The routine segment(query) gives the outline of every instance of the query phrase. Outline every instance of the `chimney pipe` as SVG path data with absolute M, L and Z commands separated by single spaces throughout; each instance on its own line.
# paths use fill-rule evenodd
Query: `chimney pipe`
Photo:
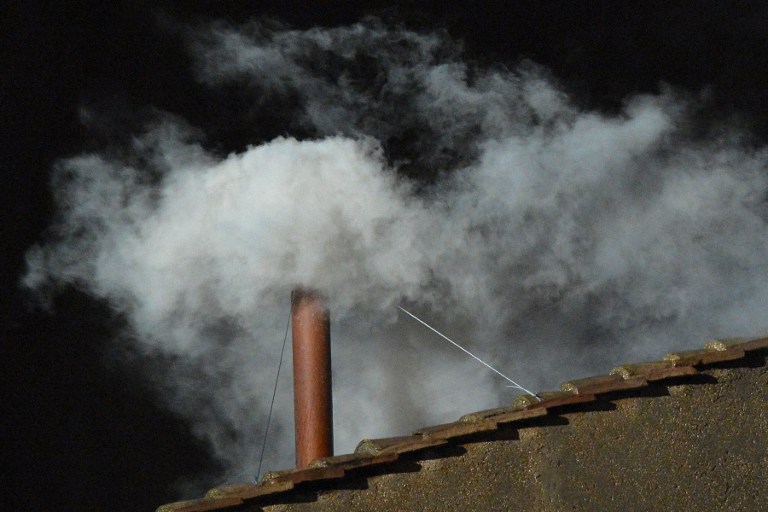
M 332 400 L 330 331 L 329 313 L 318 293 L 309 290 L 297 289 L 292 292 L 292 334 L 294 389 L 296 463 L 298 468 L 306 467 L 315 459 L 333 455 Z

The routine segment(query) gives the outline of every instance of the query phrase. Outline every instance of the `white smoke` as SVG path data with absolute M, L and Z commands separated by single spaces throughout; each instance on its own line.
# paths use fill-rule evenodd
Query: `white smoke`
M 465 412 L 510 403 L 514 394 L 495 376 L 407 318 L 398 317 L 396 305 L 405 301 L 435 326 L 464 343 L 530 389 L 555 386 L 564 379 L 607 371 L 613 363 L 660 357 L 667 350 L 699 345 L 709 337 L 757 333 L 763 329 L 768 292 L 767 151 L 745 149 L 732 139 L 693 141 L 685 132 L 690 106 L 671 92 L 628 99 L 622 113 L 610 115 L 579 109 L 545 71 L 527 62 L 517 70 L 487 69 L 463 63 L 461 49 L 443 34 L 421 34 L 368 22 L 344 28 L 297 31 L 215 25 L 192 39 L 203 80 L 214 88 L 233 83 L 253 92 L 253 123 L 276 100 L 303 138 L 280 137 L 221 158 L 204 150 L 180 121 L 166 119 L 135 140 L 128 157 L 91 153 L 59 162 L 52 178 L 60 213 L 49 240 L 29 251 L 26 285 L 40 291 L 72 283 L 105 300 L 126 316 L 142 350 L 170 361 L 161 380 L 169 390 L 169 404 L 186 417 L 228 468 L 230 480 L 254 477 L 292 287 L 315 287 L 327 295 L 333 315 L 336 443 L 339 452 L 350 452 L 361 438 L 403 434 L 423 424 L 452 420 Z M 292 465 L 291 400 L 281 389 L 266 467 Z

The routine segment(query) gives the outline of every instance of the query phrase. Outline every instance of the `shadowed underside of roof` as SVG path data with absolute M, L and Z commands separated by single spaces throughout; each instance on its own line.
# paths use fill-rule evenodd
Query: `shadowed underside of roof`
M 711 341 L 703 349 L 669 354 L 659 361 L 618 366 L 606 375 L 568 381 L 559 390 L 539 393 L 542 402 L 530 395 L 519 395 L 511 406 L 466 414 L 454 422 L 422 428 L 408 436 L 361 440 L 354 453 L 316 460 L 307 468 L 267 473 L 260 483 L 222 486 L 209 491 L 204 498 L 164 505 L 156 512 L 201 512 L 217 510 L 463 510 L 469 507 L 479 510 L 558 510 L 565 504 L 576 509 L 619 509 L 627 506 L 648 509 L 673 499 L 683 510 L 689 507 L 749 509 L 762 503 L 768 510 L 768 500 L 762 487 L 768 479 L 768 377 L 765 362 L 768 338 Z

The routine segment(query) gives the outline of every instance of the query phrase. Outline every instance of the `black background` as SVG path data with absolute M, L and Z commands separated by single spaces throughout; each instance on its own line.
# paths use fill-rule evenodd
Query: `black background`
M 139 0 L 131 2 L 5 1 L 0 8 L 0 106 L 2 190 L 2 249 L 0 265 L 2 399 L 2 507 L 8 510 L 152 510 L 160 504 L 181 498 L 176 483 L 205 475 L 216 466 L 203 444 L 193 438 L 184 422 L 162 409 L 151 387 L 143 382 L 140 361 L 116 352 L 114 338 L 122 321 L 107 308 L 72 289 L 58 296 L 50 313 L 41 309 L 19 287 L 26 249 L 44 236 L 44 230 L 53 221 L 54 207 L 47 183 L 54 160 L 102 145 L 120 129 L 122 111 L 155 108 L 174 113 L 207 130 L 207 144 L 221 151 L 238 150 L 273 135 L 267 121 L 259 130 L 223 121 L 241 106 L 235 93 L 215 95 L 195 82 L 177 27 L 219 17 L 235 23 L 266 15 L 298 28 L 351 23 L 368 14 L 416 28 L 444 28 L 464 42 L 469 59 L 512 66 L 526 58 L 547 66 L 583 106 L 608 111 L 618 109 L 626 95 L 657 91 L 663 82 L 704 97 L 706 106 L 700 113 L 700 129 L 705 132 L 722 123 L 740 124 L 754 134 L 750 144 L 763 145 L 768 135 L 768 81 L 768 6 L 765 2 L 533 1 L 487 3 L 367 2 L 180 2 Z M 101 131 L 86 130 L 77 116 L 83 106 L 106 112 L 114 124 Z M 126 133 L 130 133 L 132 119 L 125 118 Z

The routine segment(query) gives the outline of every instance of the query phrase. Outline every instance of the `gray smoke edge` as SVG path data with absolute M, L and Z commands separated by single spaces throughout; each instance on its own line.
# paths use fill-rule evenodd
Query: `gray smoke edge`
M 763 331 L 768 285 L 767 150 L 740 147 L 738 132 L 715 140 L 694 140 L 685 133 L 695 101 L 674 92 L 628 98 L 622 113 L 611 115 L 578 108 L 545 69 L 528 62 L 513 70 L 482 68 L 464 61 L 460 46 L 443 33 L 418 33 L 370 21 L 346 27 L 297 31 L 254 23 L 238 28 L 217 23 L 189 34 L 201 81 L 214 89 L 228 83 L 253 91 L 256 114 L 282 95 L 298 98 L 290 119 L 312 137 L 280 137 L 225 157 L 205 151 L 185 122 L 165 116 L 126 150 L 95 152 L 60 161 L 52 174 L 59 214 L 48 240 L 29 250 L 25 285 L 41 293 L 74 284 L 124 313 L 140 351 L 176 362 L 160 376 L 169 407 L 186 418 L 227 469 L 222 480 L 249 480 L 255 474 L 292 286 L 316 287 L 327 295 L 333 316 L 336 442 L 339 453 L 350 452 L 361 438 L 404 434 L 420 426 L 454 419 L 463 413 L 509 403 L 516 393 L 490 372 L 396 311 L 401 303 L 530 389 L 554 388 L 564 379 L 608 371 L 612 364 L 660 357 L 666 351 L 697 345 L 712 337 L 755 334 Z M 265 466 L 272 469 L 293 465 L 290 367 L 283 373 Z M 405 166 L 435 178 L 426 190 L 402 172 Z M 391 141 L 400 137 L 406 149 L 394 156 Z

